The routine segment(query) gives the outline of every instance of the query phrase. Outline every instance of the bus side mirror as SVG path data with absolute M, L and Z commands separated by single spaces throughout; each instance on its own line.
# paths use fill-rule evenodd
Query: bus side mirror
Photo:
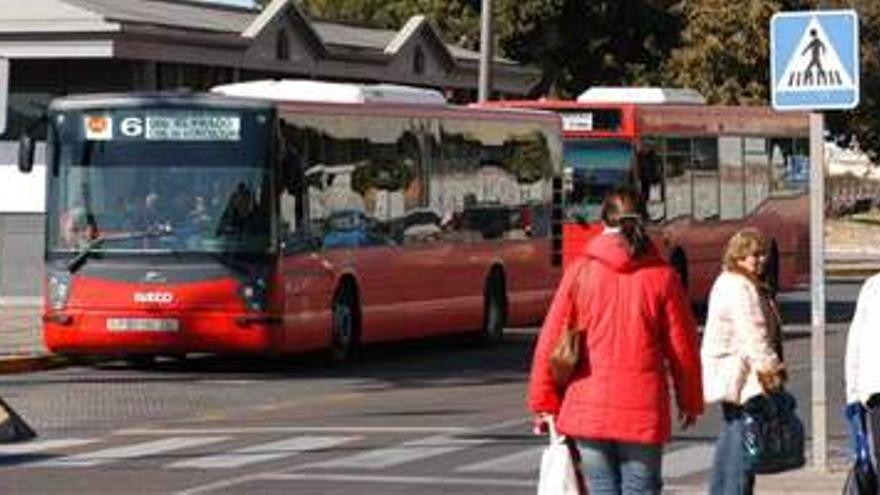
M 21 173 L 29 173 L 33 170 L 35 147 L 35 143 L 33 137 L 26 132 L 20 136 L 18 146 L 18 166 Z

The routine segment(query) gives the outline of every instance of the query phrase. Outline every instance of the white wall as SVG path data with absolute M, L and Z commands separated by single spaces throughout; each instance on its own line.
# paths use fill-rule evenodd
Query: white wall
M 35 159 L 36 165 L 30 174 L 22 174 L 17 168 L 17 143 L 8 141 L 0 142 L 0 213 L 44 213 L 46 197 L 45 176 L 45 149 L 43 144 L 38 145 Z

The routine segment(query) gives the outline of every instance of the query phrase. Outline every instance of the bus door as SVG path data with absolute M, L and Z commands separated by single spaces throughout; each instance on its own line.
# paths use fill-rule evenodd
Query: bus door
M 284 338 L 283 346 L 285 350 L 296 351 L 325 347 L 328 342 L 331 321 L 330 302 L 336 279 L 335 267 L 321 255 L 322 241 L 318 227 L 309 221 L 309 192 L 320 188 L 318 175 L 314 170 L 306 171 L 299 151 L 288 140 L 283 148 L 279 174 L 279 204 L 280 216 L 279 231 L 281 256 L 280 267 L 280 283 L 283 290 Z

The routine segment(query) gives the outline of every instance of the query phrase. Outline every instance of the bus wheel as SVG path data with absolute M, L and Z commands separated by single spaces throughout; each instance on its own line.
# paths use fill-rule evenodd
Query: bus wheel
M 480 336 L 481 343 L 485 345 L 494 345 L 502 342 L 504 329 L 506 325 L 506 294 L 504 278 L 500 271 L 493 271 L 486 283 L 484 299 L 484 317 L 483 326 Z
M 332 311 L 332 328 L 330 350 L 330 355 L 334 361 L 341 362 L 352 360 L 358 351 L 359 341 L 357 318 L 357 305 L 355 293 L 349 286 L 343 286 L 338 290 L 333 302 Z
M 125 356 L 124 360 L 128 366 L 134 369 L 149 369 L 153 367 L 155 363 L 155 356 L 147 354 L 135 354 Z

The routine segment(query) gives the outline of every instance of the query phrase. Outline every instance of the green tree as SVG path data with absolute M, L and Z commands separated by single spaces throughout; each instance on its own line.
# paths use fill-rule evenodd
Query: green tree
M 496 23 L 499 33 L 499 43 L 505 55 L 521 62 L 535 64 L 542 68 L 545 78 L 541 92 L 565 96 L 572 96 L 595 84 L 631 84 L 656 82 L 655 74 L 669 50 L 678 43 L 679 23 L 680 15 L 673 9 L 673 2 L 658 0 L 497 0 L 498 12 Z
M 827 127 L 847 145 L 854 138 L 862 149 L 867 152 L 874 163 L 880 162 L 880 4 L 875 0 L 837 0 L 829 6 L 840 8 L 854 8 L 859 15 L 860 55 L 861 59 L 860 76 L 860 105 L 851 111 L 827 112 Z
M 693 88 L 699 91 L 712 103 L 741 104 L 766 104 L 769 100 L 769 29 L 771 16 L 778 11 L 807 7 L 805 0 L 700 0 L 687 2 L 684 11 L 684 28 L 682 34 L 682 46 L 674 50 L 663 69 L 663 81 L 669 85 Z

